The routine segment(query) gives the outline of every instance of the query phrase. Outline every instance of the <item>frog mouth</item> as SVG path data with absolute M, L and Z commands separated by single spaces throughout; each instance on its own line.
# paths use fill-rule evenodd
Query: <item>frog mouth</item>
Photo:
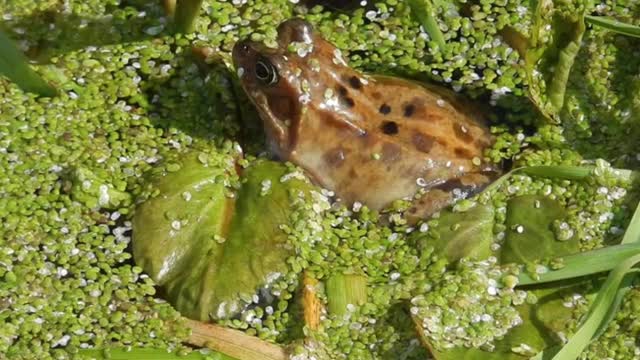
M 253 96 L 253 101 L 256 106 L 259 115 L 262 121 L 268 142 L 269 152 L 278 158 L 283 160 L 287 160 L 285 154 L 287 154 L 289 146 L 289 126 L 286 121 L 281 120 L 277 115 L 273 113 L 271 109 L 268 105 L 268 100 L 266 95 L 262 94 L 257 94 Z

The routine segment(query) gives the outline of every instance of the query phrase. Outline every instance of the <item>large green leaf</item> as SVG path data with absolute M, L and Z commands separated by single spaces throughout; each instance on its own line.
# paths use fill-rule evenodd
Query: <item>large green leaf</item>
M 414 237 L 418 237 L 418 244 L 423 247 L 428 246 L 433 247 L 435 253 L 446 257 L 449 262 L 454 263 L 464 257 L 479 260 L 485 259 L 492 255 L 491 246 L 493 239 L 494 212 L 492 207 L 488 205 L 477 204 L 472 208 L 462 212 L 455 212 L 451 210 L 442 210 L 436 224 L 429 233 L 414 232 Z
M 531 195 L 525 195 L 510 199 L 507 206 L 506 224 L 507 228 L 506 235 L 500 258 L 502 263 L 512 263 L 525 264 L 544 259 L 560 256 L 560 254 L 572 254 L 579 252 L 579 240 L 576 236 L 562 242 L 556 239 L 556 234 L 553 228 L 555 221 L 560 221 L 566 217 L 566 211 L 558 202 L 547 197 Z
M 158 284 L 165 287 L 169 301 L 185 316 L 203 321 L 230 317 L 239 311 L 257 291 L 275 277 L 287 271 L 286 258 L 293 254 L 286 245 L 287 236 L 278 226 L 289 221 L 294 197 L 306 196 L 312 185 L 296 178 L 281 183 L 280 178 L 289 171 L 284 164 L 266 161 L 257 161 L 243 171 L 239 190 L 228 187 L 229 177 L 234 171 L 233 164 L 225 166 L 212 166 L 202 162 L 200 156 L 190 155 L 181 160 L 180 170 L 157 175 L 151 181 L 160 194 L 138 206 L 133 223 L 133 246 L 135 259 Z

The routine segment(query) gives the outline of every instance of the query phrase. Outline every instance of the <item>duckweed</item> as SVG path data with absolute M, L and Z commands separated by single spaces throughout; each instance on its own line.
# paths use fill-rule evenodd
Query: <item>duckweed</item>
M 607 158 L 615 167 L 638 168 L 640 155 L 633 139 L 639 139 L 640 89 L 638 41 L 595 28 L 587 31 L 569 79 L 561 125 L 542 125 L 526 99 L 527 82 L 519 52 L 505 43 L 503 30 L 509 26 L 524 34 L 531 32 L 533 17 L 528 2 L 492 0 L 460 3 L 435 2 L 436 15 L 448 47 L 442 52 L 412 17 L 406 2 L 391 0 L 364 3 L 347 12 L 290 0 L 206 1 L 190 35 L 173 34 L 173 25 L 158 2 L 116 0 L 73 2 L 13 0 L 0 2 L 1 26 L 36 64 L 35 70 L 58 84 L 61 94 L 54 98 L 36 98 L 3 79 L 0 83 L 0 300 L 0 353 L 8 358 L 69 359 L 81 348 L 140 345 L 189 352 L 182 344 L 189 335 L 176 310 L 163 300 L 154 283 L 130 258 L 131 222 L 136 203 L 150 195 L 144 181 L 151 171 L 180 172 L 177 155 L 196 149 L 216 149 L 211 156 L 238 158 L 240 149 L 254 155 L 264 150 L 259 122 L 235 82 L 235 73 L 222 64 L 204 64 L 190 53 L 192 45 L 210 45 L 224 60 L 236 41 L 247 36 L 273 44 L 276 24 L 292 16 L 303 16 L 347 55 L 351 65 L 364 70 L 432 80 L 495 104 L 501 120 L 492 129 L 498 140 L 486 157 L 496 163 L 511 158 L 515 165 L 584 164 L 584 159 Z M 429 247 L 417 247 L 409 236 L 417 231 L 437 237 L 437 216 L 413 228 L 401 217 L 402 201 L 390 215 L 391 225 L 380 226 L 381 215 L 364 207 L 346 208 L 330 203 L 331 193 L 319 190 L 309 204 L 300 204 L 289 223 L 281 225 L 296 253 L 286 260 L 291 271 L 274 275 L 272 282 L 258 293 L 274 301 L 246 309 L 238 317 L 221 322 L 265 339 L 291 345 L 293 360 L 321 357 L 361 359 L 388 358 L 424 359 L 427 355 L 414 332 L 411 315 L 418 316 L 436 348 L 457 345 L 490 347 L 493 341 L 519 322 L 513 306 L 536 298 L 515 290 L 515 274 L 490 262 L 463 262 L 455 270 Z M 498 251 L 505 236 L 506 203 L 513 196 L 540 195 L 555 199 L 567 209 L 567 218 L 553 225 L 557 238 L 578 237 L 583 251 L 615 242 L 628 222 L 637 192 L 606 163 L 597 161 L 597 170 L 584 182 L 514 175 L 496 192 L 482 194 L 465 205 L 484 204 L 495 208 L 492 251 Z M 304 270 L 319 280 L 344 272 L 366 276 L 370 285 L 367 303 L 351 308 L 344 317 L 323 313 L 320 332 L 302 328 L 294 310 L 299 275 Z M 639 356 L 637 313 L 640 308 L 640 292 L 636 287 L 627 293 L 616 318 L 582 357 L 627 359 Z M 638 3 L 603 1 L 593 11 L 640 25 Z M 561 337 L 573 332 L 590 299 L 578 295 L 565 299 L 573 319 Z M 448 325 L 464 330 L 453 333 L 442 332 Z M 288 178 L 304 176 L 292 167 Z M 270 184 L 262 183 L 262 193 L 269 194 Z M 237 164 L 247 166 L 251 155 Z M 445 305 L 457 311 L 444 313 Z M 325 292 L 317 294 L 326 303 Z

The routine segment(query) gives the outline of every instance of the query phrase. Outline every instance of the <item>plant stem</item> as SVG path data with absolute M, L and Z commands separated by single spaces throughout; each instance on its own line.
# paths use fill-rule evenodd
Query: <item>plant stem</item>
M 304 320 L 307 327 L 312 331 L 318 330 L 320 321 L 320 315 L 322 311 L 322 305 L 317 296 L 316 289 L 318 282 L 316 279 L 312 278 L 305 272 L 303 279 L 303 298 Z
M 327 280 L 326 287 L 329 311 L 334 314 L 343 315 L 348 311 L 348 305 L 361 305 L 367 302 L 367 279 L 365 276 L 353 274 L 338 274 L 331 277 Z
M 175 21 L 177 28 L 178 32 L 187 33 L 193 32 L 195 24 L 195 20 L 197 17 L 201 7 L 203 0 L 177 0 L 175 7 Z
M 240 360 L 287 360 L 288 356 L 283 348 L 279 346 L 246 334 L 240 331 L 223 327 L 218 325 L 205 323 L 189 319 L 185 319 L 186 325 L 190 328 L 192 332 L 187 342 L 192 345 L 200 347 L 206 347 L 220 352 Z

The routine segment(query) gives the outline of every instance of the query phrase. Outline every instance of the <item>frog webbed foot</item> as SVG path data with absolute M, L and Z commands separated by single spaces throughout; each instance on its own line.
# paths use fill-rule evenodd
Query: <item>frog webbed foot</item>
M 429 189 L 419 197 L 413 201 L 412 206 L 404 213 L 405 217 L 410 224 L 414 224 L 421 220 L 429 218 L 435 213 L 453 204 L 458 201 L 472 196 L 483 190 L 487 185 L 493 181 L 493 176 L 484 172 L 474 172 L 465 174 L 459 177 L 450 179 L 440 184 Z

